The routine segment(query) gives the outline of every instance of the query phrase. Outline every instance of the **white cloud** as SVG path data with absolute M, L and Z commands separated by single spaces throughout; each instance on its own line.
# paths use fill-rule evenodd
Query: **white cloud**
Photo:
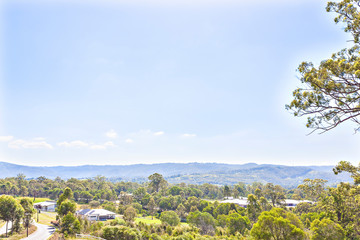
M 124 141 L 127 143 L 131 143 L 135 142 L 131 139 L 129 138 Z
M 105 150 L 106 148 L 106 146 L 102 145 L 92 145 L 91 144 L 90 149 L 99 150 Z
M 194 134 L 184 133 L 186 134 L 182 134 L 182 137 L 190 138 L 191 137 L 195 137 L 198 135 Z
M 75 148 L 87 148 L 97 150 L 103 150 L 108 148 L 109 147 L 113 147 L 117 146 L 111 141 L 108 141 L 102 144 L 91 144 L 83 141 L 77 140 L 76 141 L 66 142 L 66 141 L 58 143 L 57 145 L 62 147 Z
M 162 131 L 158 131 L 160 132 L 156 132 L 152 135 L 156 136 L 159 136 L 164 134 L 164 132 Z
M 108 133 L 107 131 L 105 135 L 110 138 L 116 138 L 118 136 L 116 132 L 114 132 L 116 131 L 112 129 L 108 131 Z
M 115 147 L 116 145 L 111 141 L 107 141 L 109 142 L 105 142 L 104 145 L 104 146 L 109 147 Z
M 58 146 L 67 147 L 71 147 L 78 148 L 85 147 L 89 146 L 89 144 L 85 142 L 78 140 L 74 141 L 68 142 L 65 141 L 57 144 Z
M 0 136 L 0 142 L 8 142 L 14 139 L 14 137 L 12 136 Z
M 45 141 L 45 138 L 43 137 L 37 137 L 32 140 L 36 141 Z
M 9 148 L 13 148 L 17 149 L 24 148 L 28 149 L 33 148 L 31 149 L 42 148 L 53 149 L 52 145 L 44 141 L 40 141 L 32 140 L 30 141 L 19 139 L 17 140 L 12 141 L 8 144 Z

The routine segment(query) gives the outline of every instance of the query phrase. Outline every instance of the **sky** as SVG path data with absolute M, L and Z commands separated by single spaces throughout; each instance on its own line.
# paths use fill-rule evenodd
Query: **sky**
M 35 1 L 5 0 L 1 2 L 0 143 L 0 161 L 37 166 L 103 164 L 125 164 L 173 162 L 213 162 L 239 164 L 254 162 L 260 164 L 305 165 L 332 165 L 344 159 L 357 165 L 360 152 L 360 135 L 354 133 L 354 124 L 346 123 L 325 134 L 307 134 L 311 131 L 305 127 L 306 119 L 296 118 L 284 108 L 291 101 L 292 90 L 301 85 L 296 68 L 303 61 L 311 61 L 316 64 L 349 45 L 350 36 L 343 32 L 343 26 L 334 24 L 334 15 L 325 11 L 326 1 L 295 0 L 291 1 L 277 0 L 244 1 L 240 0 L 149 0 Z

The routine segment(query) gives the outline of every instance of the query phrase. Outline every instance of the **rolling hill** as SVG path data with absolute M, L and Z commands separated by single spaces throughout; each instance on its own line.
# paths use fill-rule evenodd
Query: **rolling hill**
M 298 185 L 306 178 L 320 178 L 328 180 L 330 185 L 336 184 L 341 181 L 352 181 L 348 174 L 343 174 L 336 176 L 332 171 L 333 166 L 289 166 L 264 164 L 260 165 L 254 163 L 240 164 L 204 163 L 170 163 L 148 164 L 120 165 L 94 165 L 72 166 L 59 166 L 51 167 L 18 165 L 4 162 L 0 162 L 0 177 L 2 178 L 15 176 L 20 173 L 24 174 L 28 178 L 35 178 L 42 176 L 49 178 L 61 177 L 66 179 L 71 177 L 78 178 L 91 178 L 98 175 L 102 175 L 114 180 L 136 181 L 141 182 L 146 181 L 148 176 L 156 172 L 162 174 L 168 182 L 175 183 L 184 182 L 190 184 L 197 184 L 208 183 L 225 185 L 226 184 L 234 184 L 239 182 L 250 183 L 257 181 L 265 183 L 269 182 L 289 187 Z

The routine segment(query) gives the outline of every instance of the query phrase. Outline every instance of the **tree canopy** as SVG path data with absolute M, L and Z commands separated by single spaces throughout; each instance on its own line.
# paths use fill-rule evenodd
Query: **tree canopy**
M 329 2 L 326 9 L 327 11 L 336 13 L 335 22 L 345 24 L 345 32 L 351 33 L 354 45 L 348 49 L 344 49 L 332 55 L 331 58 L 323 60 L 318 67 L 310 62 L 305 62 L 301 63 L 298 69 L 303 87 L 298 88 L 293 91 L 294 98 L 290 104 L 286 105 L 287 109 L 293 112 L 294 116 L 307 116 L 308 118 L 306 126 L 314 131 L 318 130 L 322 133 L 330 130 L 336 127 L 340 124 L 346 121 L 353 121 L 356 125 L 355 129 L 360 130 L 360 51 L 359 40 L 360 34 L 360 5 L 359 1 L 353 0 L 344 0 L 339 2 Z

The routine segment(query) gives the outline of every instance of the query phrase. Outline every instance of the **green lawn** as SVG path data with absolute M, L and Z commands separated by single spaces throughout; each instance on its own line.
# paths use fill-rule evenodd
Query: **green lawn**
M 146 217 L 144 218 L 137 218 L 135 219 L 135 223 L 144 222 L 142 223 L 151 224 L 161 224 L 161 221 L 160 220 L 155 218 L 155 216 L 152 220 L 151 217 Z
M 37 203 L 47 201 L 53 201 L 51 199 L 47 198 L 35 198 L 35 201 L 32 203 Z M 29 199 L 32 201 L 33 201 L 33 197 L 17 197 L 16 199 L 28 198 Z
M 135 223 L 144 222 L 142 223 L 151 224 L 161 224 L 161 221 L 158 219 L 154 217 L 152 220 L 151 217 L 147 216 L 149 217 L 140 218 L 136 218 L 135 221 Z M 188 223 L 181 222 L 180 224 L 183 225 L 188 225 Z
M 51 223 L 51 221 L 56 221 L 56 213 L 54 212 L 43 212 L 39 214 L 39 223 L 42 224 L 52 226 Z M 37 220 L 37 214 L 35 214 L 34 217 L 35 220 Z

